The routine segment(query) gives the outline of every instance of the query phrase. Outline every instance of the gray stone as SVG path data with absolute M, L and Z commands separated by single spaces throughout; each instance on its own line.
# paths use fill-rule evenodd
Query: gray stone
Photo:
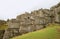
M 5 32 L 3 39 L 8 39 L 18 35 L 21 35 L 26 33 L 31 32 L 42 29 L 46 27 L 47 27 L 48 24 L 53 23 L 59 23 L 60 25 L 60 4 L 57 5 L 50 8 L 50 10 L 48 9 L 41 9 L 32 11 L 31 13 L 25 12 L 25 14 L 18 15 L 16 18 L 17 19 L 12 19 L 7 21 L 8 27 L 8 28 Z

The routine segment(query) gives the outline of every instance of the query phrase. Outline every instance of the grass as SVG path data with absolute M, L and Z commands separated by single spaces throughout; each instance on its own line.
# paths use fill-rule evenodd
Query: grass
M 49 25 L 54 27 L 48 27 L 44 29 L 33 32 L 27 33 L 29 34 L 24 34 L 24 35 L 11 38 L 12 39 L 60 39 L 60 25 Z
M 4 30 L 7 29 L 7 25 L 5 23 L 4 25 L 0 25 L 0 30 Z

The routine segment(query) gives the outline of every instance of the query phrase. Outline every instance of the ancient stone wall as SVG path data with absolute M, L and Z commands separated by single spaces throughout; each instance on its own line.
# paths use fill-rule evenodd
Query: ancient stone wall
M 19 15 L 15 18 L 17 19 L 12 19 L 7 22 L 8 26 L 8 28 L 5 32 L 3 39 L 8 39 L 15 36 L 24 34 L 30 32 L 31 32 L 42 29 L 46 27 L 48 27 L 46 26 L 50 23 L 56 23 L 56 22 L 60 24 L 60 7 L 58 6 L 59 4 L 60 5 L 59 3 L 57 6 L 52 7 L 49 11 L 49 9 L 41 9 L 30 12 L 32 13 L 25 12 L 25 14 Z
M 20 25 L 19 27 L 19 21 L 16 20 L 16 19 L 12 19 L 7 22 L 8 26 L 8 29 L 5 30 L 5 33 L 3 39 L 8 39 L 13 37 L 19 35 L 19 29 Z
M 52 10 L 52 14 L 54 15 L 54 21 L 55 23 L 59 23 L 60 25 L 60 3 L 58 3 L 58 4 L 50 8 L 52 9 L 49 10 Z

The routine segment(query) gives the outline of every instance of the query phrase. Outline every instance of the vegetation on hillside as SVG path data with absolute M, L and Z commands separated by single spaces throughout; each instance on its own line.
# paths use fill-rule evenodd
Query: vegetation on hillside
M 6 21 L 2 20 L 0 20 L 0 30 L 5 30 L 7 28 L 7 24 Z
M 4 30 L 7 29 L 8 26 L 5 24 L 0 26 L 0 30 Z

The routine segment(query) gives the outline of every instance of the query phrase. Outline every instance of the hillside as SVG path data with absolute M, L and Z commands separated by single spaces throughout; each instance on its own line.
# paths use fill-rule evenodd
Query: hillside
M 27 34 L 21 35 L 23 36 L 18 36 L 11 39 L 60 39 L 60 25 L 54 25 L 56 26 L 53 25 L 49 25 L 54 27 L 48 27 L 44 29 L 33 32 Z

